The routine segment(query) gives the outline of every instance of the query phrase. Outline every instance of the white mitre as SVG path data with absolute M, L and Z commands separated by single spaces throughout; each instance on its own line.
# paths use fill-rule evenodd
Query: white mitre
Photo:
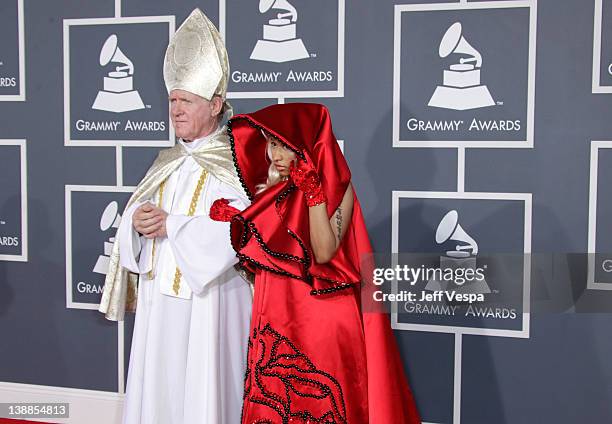
M 166 51 L 163 71 L 165 83 L 168 93 L 176 89 L 181 89 L 200 96 L 210 101 L 214 95 L 218 95 L 225 101 L 228 82 L 229 64 L 227 53 L 220 34 L 214 25 L 199 8 L 196 8 L 182 24 L 172 38 Z

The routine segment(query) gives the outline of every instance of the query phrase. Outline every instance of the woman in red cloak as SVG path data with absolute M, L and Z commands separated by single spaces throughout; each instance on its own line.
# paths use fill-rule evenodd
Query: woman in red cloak
M 387 314 L 362 305 L 364 267 L 370 267 L 361 263 L 372 251 L 359 203 L 352 189 L 350 172 L 333 133 L 328 110 L 323 105 L 295 103 L 271 106 L 251 114 L 235 115 L 227 125 L 239 177 L 253 204 L 239 214 L 220 199 L 211 207 L 211 218 L 231 221 L 231 239 L 242 266 L 255 274 L 255 290 L 245 379 L 242 423 L 325 423 L 372 424 L 421 423 L 408 385 Z

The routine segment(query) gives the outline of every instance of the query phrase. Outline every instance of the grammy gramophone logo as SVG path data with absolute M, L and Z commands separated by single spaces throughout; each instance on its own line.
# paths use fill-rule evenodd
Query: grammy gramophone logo
M 114 71 L 110 71 L 104 78 L 103 85 L 103 90 L 99 91 L 92 106 L 92 109 L 100 110 L 119 113 L 146 108 L 145 107 L 138 91 L 133 89 L 133 82 L 134 66 L 132 62 L 118 47 L 118 38 L 116 34 L 112 34 L 106 40 L 101 49 L 99 59 L 99 63 L 101 67 L 105 67 L 111 63 L 118 63 Z
M 440 256 L 440 269 L 456 271 L 460 269 L 465 276 L 465 270 L 471 269 L 476 274 L 477 263 L 478 245 L 476 241 L 463 229 L 459 223 L 458 211 L 452 209 L 442 218 L 436 231 L 435 239 L 437 244 L 441 245 L 450 241 L 457 242 L 454 249 L 446 251 L 445 254 Z M 484 278 L 480 279 L 476 278 L 469 281 L 463 280 L 457 280 L 451 281 L 438 279 L 435 277 L 428 281 L 425 290 L 436 291 L 459 290 L 463 293 L 470 293 L 477 294 L 492 293 Z
M 119 228 L 121 217 L 118 211 L 118 203 L 115 201 L 111 201 L 106 207 L 101 215 L 100 224 L 100 230 L 105 233 L 113 228 Z M 96 273 L 106 275 L 108 270 L 112 248 L 115 238 L 113 235 L 104 242 L 103 254 L 99 255 L 99 256 L 92 271 Z
M 258 40 L 250 56 L 250 59 L 278 63 L 293 61 L 301 59 L 308 58 L 309 54 L 302 40 L 297 37 L 296 23 L 298 19 L 298 14 L 296 9 L 286 0 L 260 0 L 259 5 L 259 12 L 264 14 L 272 10 L 283 10 L 283 13 L 277 13 L 275 18 L 269 19 L 268 23 L 263 25 L 263 39 Z
M 486 107 L 496 105 L 486 85 L 481 85 L 481 77 L 482 57 L 478 50 L 471 46 L 462 35 L 462 26 L 460 22 L 455 22 L 448 28 L 439 45 L 439 58 L 446 58 L 452 54 L 463 55 L 458 61 L 443 71 L 443 85 L 437 86 L 427 106 L 458 110 L 466 110 Z

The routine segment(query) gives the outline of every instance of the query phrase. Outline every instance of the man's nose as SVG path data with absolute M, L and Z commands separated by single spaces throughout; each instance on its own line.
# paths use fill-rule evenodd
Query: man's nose
M 175 104 L 173 104 L 171 109 L 172 115 L 177 116 L 179 116 L 183 112 L 181 107 L 179 105 Z

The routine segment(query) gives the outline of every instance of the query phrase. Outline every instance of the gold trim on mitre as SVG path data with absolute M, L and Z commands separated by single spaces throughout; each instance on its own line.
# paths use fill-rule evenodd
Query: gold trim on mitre
M 215 26 L 200 9 L 196 8 L 182 24 L 172 38 L 165 54 L 163 74 L 165 83 L 168 93 L 176 89 L 184 90 L 200 96 L 210 101 L 214 95 L 218 95 L 225 101 L 229 71 L 229 63 L 226 49 L 220 34 Z

